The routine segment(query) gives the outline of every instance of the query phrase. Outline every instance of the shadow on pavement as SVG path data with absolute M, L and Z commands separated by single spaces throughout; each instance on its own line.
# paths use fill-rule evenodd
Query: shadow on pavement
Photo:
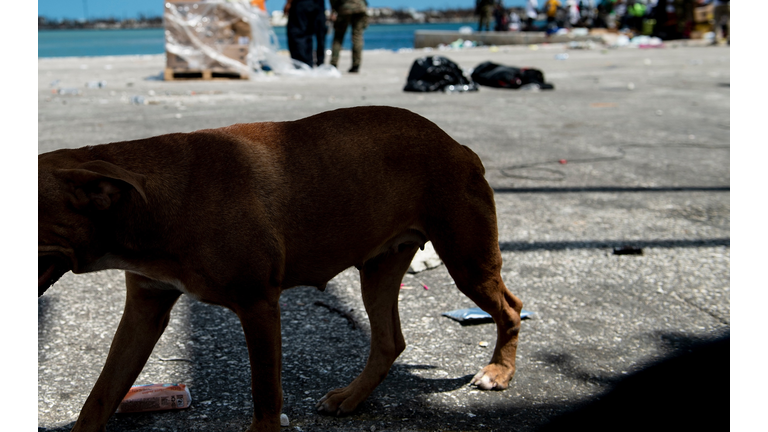
M 430 403 L 423 395 L 454 391 L 468 384 L 472 375 L 446 379 L 421 377 L 415 372 L 436 367 L 422 364 L 394 364 L 388 377 L 353 415 L 343 418 L 325 417 L 314 412 L 314 403 L 328 390 L 345 385 L 361 370 L 367 357 L 368 339 L 366 332 L 352 329 L 342 317 L 333 315 L 325 308 L 313 306 L 311 302 L 323 295 L 326 302 L 336 300 L 312 288 L 298 288 L 284 298 L 284 365 L 283 380 L 285 396 L 284 411 L 291 417 L 292 427 L 283 430 L 322 431 L 351 431 L 368 430 L 375 424 L 378 431 L 534 431 L 605 431 L 726 430 L 729 419 L 729 331 L 716 338 L 705 340 L 669 333 L 657 335 L 662 351 L 669 353 L 664 358 L 629 375 L 598 376 L 582 369 L 568 352 L 539 353 L 538 359 L 555 367 L 562 374 L 608 387 L 608 391 L 588 400 L 553 403 L 503 399 L 483 406 L 471 406 L 471 415 Z M 190 352 L 193 407 L 188 410 L 113 416 L 106 429 L 114 432 L 150 430 L 181 431 L 191 430 L 224 431 L 243 431 L 251 422 L 250 368 L 244 338 L 236 315 L 221 308 L 191 301 L 176 305 L 186 309 L 190 337 L 196 348 Z M 333 332 L 314 331 L 317 321 L 326 321 L 335 328 Z M 52 429 L 38 428 L 38 431 L 68 432 L 73 423 Z M 293 306 L 299 298 L 303 307 Z
M 702 239 L 686 240 L 682 239 L 656 240 L 614 240 L 592 241 L 588 240 L 582 241 L 561 241 L 529 242 L 500 242 L 499 245 L 502 252 L 511 251 L 526 251 L 547 250 L 552 251 L 576 249 L 604 249 L 630 247 L 642 249 L 643 248 L 688 248 L 711 247 L 721 246 L 730 247 L 730 238 L 714 238 L 710 239 Z
M 631 431 L 728 430 L 730 417 L 728 405 L 730 388 L 730 334 L 718 338 L 701 341 L 674 334 L 663 335 L 662 339 L 674 350 L 673 354 L 623 379 L 615 380 L 609 391 L 594 399 L 570 408 L 568 412 L 543 425 L 536 431 L 547 432 L 583 430 L 596 431 Z

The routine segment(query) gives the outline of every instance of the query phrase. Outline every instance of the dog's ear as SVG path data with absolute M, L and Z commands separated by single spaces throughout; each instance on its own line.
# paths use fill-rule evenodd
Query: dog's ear
M 91 205 L 99 210 L 106 210 L 118 201 L 125 198 L 132 188 L 136 190 L 146 203 L 145 185 L 146 179 L 143 175 L 129 171 L 106 161 L 97 160 L 84 163 L 73 169 L 68 169 L 59 171 L 76 187 L 73 203 L 78 208 L 83 208 Z

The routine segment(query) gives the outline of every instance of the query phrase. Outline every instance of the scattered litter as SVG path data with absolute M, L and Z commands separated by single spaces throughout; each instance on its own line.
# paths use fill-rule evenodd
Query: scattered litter
M 563 165 L 567 164 L 567 160 L 565 159 L 560 159 L 558 162 L 562 165 Z
M 656 110 L 655 114 L 658 116 L 662 116 L 663 115 L 663 111 L 661 110 Z
M 177 361 L 182 361 L 186 362 L 193 363 L 193 361 L 185 358 L 167 358 L 157 355 L 159 356 L 157 356 L 159 360 L 164 362 Z
M 59 81 L 61 80 L 57 79 L 53 81 L 49 84 L 50 87 L 54 87 L 59 86 L 57 85 L 61 82 Z
M 562 53 L 555 55 L 555 59 L 558 60 L 566 60 L 569 58 L 569 54 L 567 53 Z
M 630 91 L 635 89 L 635 87 L 634 83 L 630 82 L 627 85 L 627 89 L 630 90 Z
M 477 417 L 476 416 L 476 415 L 472 413 L 467 413 L 467 415 L 471 418 Z
M 458 33 L 461 34 L 472 34 L 473 32 L 473 31 L 472 27 L 468 26 L 463 26 L 458 29 Z
M 497 88 L 520 89 L 524 84 L 534 83 L 538 84 L 539 89 L 555 89 L 552 84 L 546 83 L 543 72 L 537 69 L 531 68 L 521 68 L 502 65 L 487 61 L 476 66 L 472 71 L 471 78 L 476 84 Z
M 587 36 L 589 33 L 589 29 L 585 28 L 575 28 L 571 29 L 571 34 L 575 36 Z
M 642 35 L 633 37 L 629 42 L 630 45 L 635 46 L 639 48 L 659 48 L 663 47 L 663 43 L 661 39 L 657 37 L 654 37 Z
M 191 403 L 191 396 L 189 390 L 185 384 L 152 384 L 148 385 L 134 386 L 133 385 L 121 402 L 116 412 L 121 413 L 143 412 L 152 411 L 181 409 L 188 408 Z
M 80 94 L 80 90 L 75 88 L 61 88 L 56 91 L 60 95 L 78 95 Z
M 649 58 L 645 58 L 644 60 L 644 64 L 646 65 L 650 65 L 652 64 L 652 60 Z
M 628 36 L 624 35 L 619 35 L 616 39 L 613 45 L 613 46 L 618 47 L 630 46 L 630 40 Z
M 142 96 L 140 95 L 136 95 L 131 98 L 130 103 L 136 105 L 144 105 L 148 104 L 146 99 Z
M 400 289 L 404 289 L 408 290 L 410 289 L 414 289 L 414 287 L 412 286 L 404 285 L 406 284 L 402 283 L 401 282 Z M 419 283 L 425 290 L 429 290 L 430 289 L 427 285 L 420 282 Z
M 692 134 L 687 137 L 692 140 L 693 140 L 697 137 L 696 136 Z
M 475 42 L 470 40 L 465 40 L 460 38 L 447 45 L 440 44 L 439 48 L 444 50 L 448 50 L 452 49 L 455 50 L 467 48 L 472 48 L 479 45 L 479 44 Z
M 282 427 L 288 427 L 290 424 L 288 416 L 285 414 L 281 414 L 280 418 L 280 422 Z
M 98 88 L 105 88 L 107 84 L 106 81 L 90 81 L 86 83 L 86 87 L 89 88 L 93 89 Z
M 621 246 L 623 247 L 614 248 L 613 250 L 613 254 L 616 255 L 643 255 L 643 251 L 642 248 L 638 248 L 630 246 Z
M 579 49 L 590 50 L 595 49 L 599 46 L 596 43 L 590 40 L 586 40 L 588 41 L 572 41 L 567 44 L 568 49 Z
M 446 58 L 441 56 L 429 56 L 416 59 L 410 69 L 406 84 L 403 90 L 407 92 L 427 92 L 444 91 L 446 87 L 453 86 L 453 91 L 477 91 L 478 88 L 476 84 L 466 76 L 464 72 L 457 64 Z
M 529 49 L 534 51 L 539 49 L 538 45 L 534 44 L 530 45 L 529 44 Z
M 460 309 L 443 313 L 442 315 L 448 317 L 457 321 L 463 325 L 473 324 L 477 324 L 493 322 L 492 316 L 478 307 L 474 308 Z M 521 319 L 532 317 L 533 313 L 526 310 L 521 310 Z
M 484 348 L 489 346 L 489 342 L 485 341 L 481 341 L 477 344 L 481 347 L 485 347 Z
M 407 272 L 413 274 L 438 267 L 443 263 L 434 249 L 432 243 L 428 241 L 424 244 L 423 249 L 418 250 L 415 255 Z

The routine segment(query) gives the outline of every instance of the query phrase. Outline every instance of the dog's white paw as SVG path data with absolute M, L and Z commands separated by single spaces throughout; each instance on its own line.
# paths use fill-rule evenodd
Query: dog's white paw
M 496 364 L 489 364 L 473 377 L 470 384 L 475 386 L 483 390 L 503 390 L 507 388 L 512 377 L 515 371 L 514 367 L 506 367 Z

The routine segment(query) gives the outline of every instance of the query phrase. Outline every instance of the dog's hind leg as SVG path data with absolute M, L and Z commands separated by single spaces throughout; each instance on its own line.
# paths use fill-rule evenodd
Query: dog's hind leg
M 121 320 L 112 342 L 105 365 L 84 406 L 74 427 L 72 432 L 104 431 L 107 422 L 138 376 L 169 321 L 170 311 L 181 293 L 169 285 L 149 279 L 126 271 L 126 283 L 127 289 L 125 309 Z
M 522 302 L 507 289 L 501 277 L 502 260 L 499 245 L 493 192 L 481 176 L 474 182 L 468 182 L 469 191 L 457 195 L 454 200 L 434 213 L 427 226 L 427 233 L 436 250 L 459 289 L 493 318 L 497 328 L 497 341 L 490 363 L 473 378 L 472 383 L 482 389 L 506 389 L 515 372 L 515 359 L 520 327 L 520 313 L 522 309 Z
M 406 346 L 401 330 L 398 309 L 398 298 L 401 281 L 417 250 L 417 245 L 401 245 L 397 252 L 386 253 L 367 261 L 360 270 L 363 301 L 371 324 L 371 345 L 368 361 L 362 373 L 347 387 L 330 391 L 317 404 L 318 411 L 326 414 L 341 415 L 350 413 L 383 381 L 393 363 Z

